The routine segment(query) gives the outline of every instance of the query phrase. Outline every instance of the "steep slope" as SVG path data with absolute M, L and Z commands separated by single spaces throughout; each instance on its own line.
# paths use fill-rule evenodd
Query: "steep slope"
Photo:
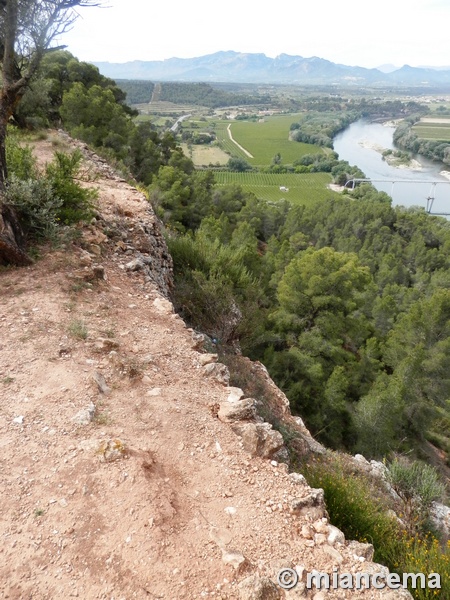
M 323 598 L 325 594 L 299 586 L 287 594 L 273 583 L 280 568 L 299 566 L 331 573 L 334 565 L 342 572 L 379 571 L 370 561 L 370 546 L 345 543 L 342 534 L 328 524 L 321 493 L 310 489 L 299 475 L 288 474 L 286 465 L 248 452 L 253 441 L 234 433 L 230 407 L 241 407 L 238 390 L 227 387 L 225 370 L 215 364 L 215 357 L 202 352 L 199 336 L 185 327 L 168 300 L 171 262 L 156 219 L 143 195 L 115 175 L 109 167 L 82 146 L 89 173 L 97 175 L 94 185 L 100 189 L 98 217 L 91 225 L 79 230 L 80 237 L 56 251 L 49 251 L 32 267 L 0 271 L 0 492 L 2 497 L 0 596 L 12 599 L 55 600 L 76 597 L 85 599 L 138 598 L 194 599 Z M 397 592 L 330 590 L 326 598 L 400 598 Z M 51 145 L 44 141 L 35 148 L 42 162 L 50 158 Z M 240 426 L 257 431 L 251 414 L 237 416 Z M 257 451 L 269 458 L 276 445 Z M 284 397 L 280 392 L 281 410 L 289 417 Z

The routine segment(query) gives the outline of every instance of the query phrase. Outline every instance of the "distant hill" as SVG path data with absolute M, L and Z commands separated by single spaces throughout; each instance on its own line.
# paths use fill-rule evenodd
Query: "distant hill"
M 282 54 L 272 59 L 261 53 L 241 53 L 233 51 L 222 51 L 216 53 L 194 58 L 172 58 L 161 61 L 133 61 L 124 63 L 94 62 L 103 75 L 116 79 L 144 79 L 158 81 L 193 81 L 259 83 L 275 83 L 312 85 L 385 86 L 395 86 L 450 89 L 450 70 L 442 70 L 434 68 L 416 68 L 405 65 L 399 69 L 392 70 L 369 69 L 356 66 L 347 66 L 316 57 L 307 58 Z

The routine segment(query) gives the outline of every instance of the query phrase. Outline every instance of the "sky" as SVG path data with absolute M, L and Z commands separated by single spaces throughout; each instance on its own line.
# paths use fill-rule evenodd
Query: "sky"
M 125 62 L 135 60 L 164 60 L 172 57 L 189 58 L 229 50 L 246 53 L 263 53 L 272 58 L 283 53 L 305 57 L 317 56 L 340 64 L 372 68 L 385 64 L 419 66 L 450 66 L 450 44 L 448 34 L 450 19 L 450 0 L 373 0 L 369 3 L 358 0 L 286 0 L 282 2 L 255 2 L 251 0 L 228 0 L 222 3 L 214 3 L 209 0 L 173 0 L 169 3 L 144 0 L 104 0 L 105 8 L 80 8 L 80 16 L 73 28 L 60 39 L 78 59 L 90 62 Z

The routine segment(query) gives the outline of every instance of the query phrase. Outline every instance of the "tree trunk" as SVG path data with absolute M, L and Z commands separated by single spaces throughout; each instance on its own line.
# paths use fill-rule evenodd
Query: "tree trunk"
M 7 183 L 6 142 L 6 126 L 8 118 L 5 108 L 5 99 L 2 94 L 0 101 L 0 265 L 6 265 L 10 264 L 18 266 L 30 265 L 33 261 L 25 252 L 26 243 L 20 223 L 14 208 L 5 202 L 5 192 Z
M 21 227 L 14 209 L 10 206 L 4 203 L 0 203 L 0 264 L 5 265 L 11 264 L 17 266 L 24 266 L 32 264 L 32 259 L 26 254 L 24 238 Z

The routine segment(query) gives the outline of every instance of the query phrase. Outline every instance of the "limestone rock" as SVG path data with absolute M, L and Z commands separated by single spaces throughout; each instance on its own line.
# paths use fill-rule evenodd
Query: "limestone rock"
M 430 517 L 437 529 L 446 537 L 450 537 L 450 508 L 443 504 L 437 502 L 433 502 L 431 506 Z
M 344 544 L 345 542 L 345 536 L 343 532 L 339 529 L 333 525 L 329 525 L 328 543 L 332 545 L 336 543 Z
M 301 474 L 296 472 L 292 472 L 289 476 L 289 479 L 293 482 L 299 485 L 306 486 L 307 486 L 307 483 L 305 477 Z
M 347 543 L 348 548 L 355 556 L 362 557 L 367 561 L 372 561 L 374 553 L 374 548 L 372 544 L 363 543 L 352 540 Z
M 260 577 L 253 575 L 243 580 L 239 585 L 240 600 L 279 600 L 282 598 L 281 591 L 268 577 Z
M 255 400 L 251 398 L 247 398 L 233 403 L 225 402 L 221 402 L 218 414 L 218 418 L 223 422 L 248 421 L 254 420 L 256 416 Z
M 194 350 L 200 350 L 205 342 L 206 338 L 205 335 L 194 331 L 193 330 L 191 334 L 192 340 L 191 348 Z
M 228 386 L 227 391 L 229 394 L 227 398 L 227 401 L 231 403 L 236 402 L 240 400 L 244 397 L 244 393 L 242 389 L 235 387 L 229 387 Z
M 173 306 L 171 302 L 170 301 L 163 298 L 157 298 L 153 301 L 153 305 L 155 308 L 159 313 L 168 315 L 173 313 Z
M 253 456 L 259 456 L 263 458 L 272 458 L 275 453 L 282 447 L 284 442 L 280 433 L 272 429 L 272 426 L 268 423 L 237 423 L 232 425 L 233 431 L 242 438 L 243 443 L 245 450 Z
M 311 488 L 309 493 L 305 497 L 295 499 L 292 504 L 292 512 L 297 513 L 301 511 L 305 508 L 309 508 L 317 506 L 324 506 L 324 490 L 321 488 Z
M 228 385 L 230 377 L 230 374 L 228 369 L 224 364 L 220 363 L 212 363 L 206 365 L 203 370 L 203 375 L 206 377 L 210 377 L 214 379 L 220 383 L 224 385 Z
M 126 264 L 125 266 L 125 270 L 134 272 L 135 271 L 141 270 L 145 268 L 145 263 L 140 258 L 136 258 Z
M 199 354 L 198 359 L 200 365 L 204 366 L 209 364 L 216 363 L 218 359 L 218 355 L 216 354 Z
M 245 557 L 238 551 L 222 549 L 222 561 L 226 564 L 230 565 L 237 571 L 247 562 Z
M 306 539 L 313 539 L 315 534 L 314 529 L 308 524 L 306 524 L 302 526 L 301 531 L 301 536 Z
M 96 406 L 91 402 L 88 407 L 81 410 L 72 418 L 73 422 L 79 425 L 87 425 L 91 423 L 95 415 Z

